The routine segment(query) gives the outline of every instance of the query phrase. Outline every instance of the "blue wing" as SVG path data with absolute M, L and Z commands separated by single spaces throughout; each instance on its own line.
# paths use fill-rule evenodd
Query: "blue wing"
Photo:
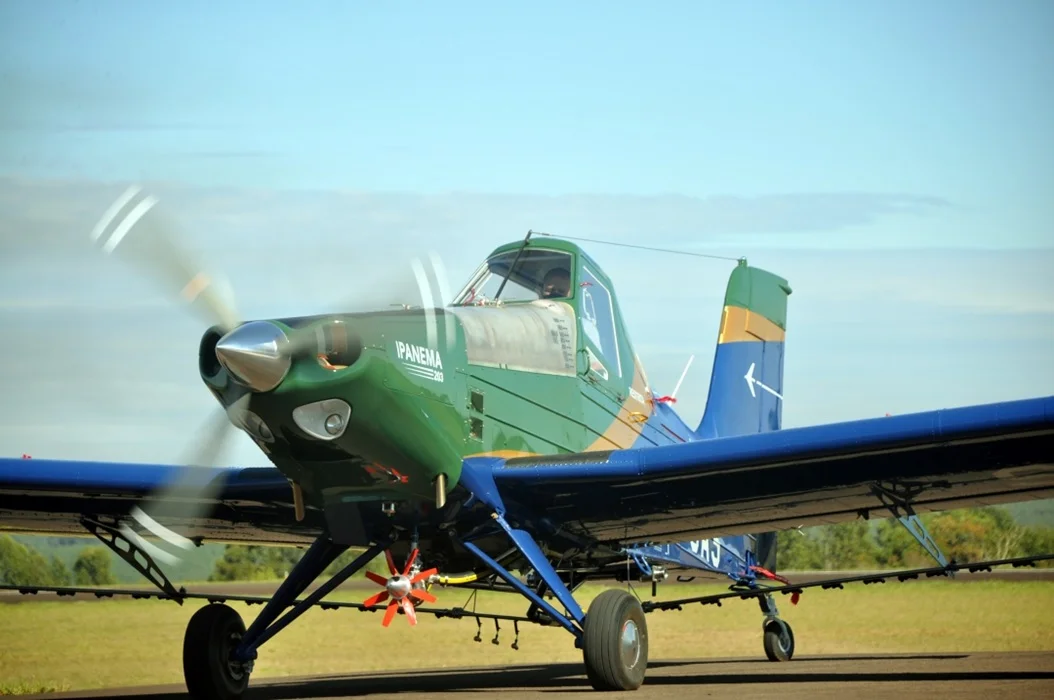
M 467 462 L 467 468 L 488 470 L 505 504 L 604 540 L 660 542 L 750 533 L 839 522 L 863 516 L 889 517 L 881 499 L 910 498 L 916 512 L 923 512 L 1054 497 L 1054 397 L 1039 398 L 652 447 L 546 457 Z
M 1042 398 L 692 442 L 666 446 L 522 459 L 474 458 L 466 461 L 466 469 L 487 471 L 507 504 L 602 539 L 667 541 L 751 533 L 798 526 L 841 522 L 874 512 L 884 518 L 883 497 L 908 496 L 917 512 L 1054 497 L 1054 397 Z M 83 534 L 80 517 L 119 517 L 186 472 L 181 466 L 41 460 L 0 459 L 0 529 L 28 532 Z M 290 486 L 276 468 L 200 469 L 201 480 L 218 480 L 219 489 L 203 518 L 190 522 L 160 521 L 187 536 L 199 535 L 211 540 L 286 544 L 311 542 L 323 528 L 322 514 L 309 508 L 304 522 L 295 521 Z
M 0 459 L 0 530 L 54 534 L 85 535 L 81 517 L 123 518 L 135 504 L 149 504 L 152 495 L 178 480 L 187 478 L 187 468 L 172 465 L 21 459 Z M 311 542 L 322 528 L 316 511 L 309 510 L 304 522 L 295 521 L 291 489 L 288 481 L 278 470 L 273 468 L 200 468 L 192 471 L 199 484 L 213 482 L 212 496 L 203 505 L 204 516 L 186 523 L 176 518 L 156 518 L 165 526 L 189 537 L 198 536 L 217 541 L 242 541 L 269 544 L 299 544 Z M 159 512 L 164 512 L 164 504 L 157 503 Z

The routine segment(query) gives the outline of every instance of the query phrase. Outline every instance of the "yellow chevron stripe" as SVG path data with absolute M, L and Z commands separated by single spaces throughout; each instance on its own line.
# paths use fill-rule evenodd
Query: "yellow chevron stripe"
M 774 323 L 757 313 L 738 306 L 725 306 L 723 310 L 718 343 L 772 341 L 781 342 L 785 341 L 785 331 Z
M 514 458 L 539 456 L 539 453 L 516 450 L 496 450 L 471 454 L 464 456 L 464 459 L 478 457 L 496 457 L 506 459 L 510 459 Z
M 648 389 L 643 369 L 635 357 L 634 374 L 631 384 L 632 388 L 645 398 L 645 402 L 639 401 L 630 394 L 619 408 L 619 412 L 602 435 L 592 442 L 583 452 L 601 451 L 615 449 L 624 449 L 632 446 L 639 436 L 643 428 L 643 422 L 650 418 L 654 410 L 653 406 L 648 400 Z

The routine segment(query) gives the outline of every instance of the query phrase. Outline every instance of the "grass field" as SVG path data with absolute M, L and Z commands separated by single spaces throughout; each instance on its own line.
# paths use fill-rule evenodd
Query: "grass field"
M 1054 650 L 1054 582 L 979 582 L 966 585 L 942 580 L 851 586 L 842 591 L 806 590 L 798 606 L 791 606 L 788 597 L 778 596 L 781 613 L 794 627 L 798 654 Z M 175 604 L 168 601 L 37 602 L 0 605 L 0 694 L 182 682 L 181 647 L 186 620 L 202 603 Z M 415 629 L 400 615 L 387 630 L 380 628 L 381 615 L 346 610 L 324 611 L 314 608 L 262 648 L 253 677 L 328 674 L 387 669 L 453 667 L 581 660 L 568 634 L 563 629 L 521 625 L 520 650 L 511 650 L 512 623 L 502 625 L 500 646 L 493 646 L 494 622 L 484 621 L 482 644 L 473 642 L 475 620 L 452 620 L 423 616 Z M 740 656 L 763 658 L 758 603 L 734 599 L 717 606 L 691 606 L 680 612 L 657 612 L 648 616 L 652 659 Z M 527 605 L 517 595 L 479 595 L 478 609 L 522 615 Z M 667 586 L 665 598 L 723 591 L 722 586 Z M 441 606 L 460 606 L 467 600 L 466 592 L 437 589 Z M 262 608 L 233 604 L 248 623 Z M 577 598 L 585 605 L 601 588 L 582 587 Z M 332 598 L 350 600 L 362 596 L 343 591 Z M 647 599 L 647 586 L 637 592 Z

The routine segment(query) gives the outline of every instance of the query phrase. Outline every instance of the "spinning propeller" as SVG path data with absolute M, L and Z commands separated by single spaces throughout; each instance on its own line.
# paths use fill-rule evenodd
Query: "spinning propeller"
M 176 292 L 183 301 L 227 332 L 239 323 L 229 284 L 224 277 L 206 271 L 204 265 L 179 244 L 174 225 L 156 207 L 159 201 L 156 196 L 145 194 L 140 186 L 131 186 L 113 202 L 92 230 L 91 239 L 105 255 L 112 255 L 120 248 L 121 255 L 128 257 L 138 266 L 146 269 L 152 278 L 163 283 L 170 293 Z M 138 229 L 135 235 L 130 236 L 133 229 Z
M 128 259 L 227 337 L 244 324 L 236 309 L 231 287 L 224 276 L 210 271 L 182 244 L 175 225 L 162 211 L 157 196 L 143 192 L 141 186 L 131 186 L 113 202 L 91 231 L 91 241 L 107 256 L 116 254 Z M 195 467 L 213 467 L 235 428 L 249 432 L 247 409 L 252 394 L 247 394 L 225 409 L 221 407 L 206 423 L 190 454 L 179 461 L 187 467 L 174 482 L 151 494 L 128 514 L 143 528 L 176 550 L 190 550 L 195 546 L 193 542 L 158 522 L 157 518 L 188 524 L 211 511 L 226 479 L 222 473 L 217 476 L 215 470 Z M 427 263 L 415 258 L 411 263 L 420 306 L 424 308 L 429 342 L 435 347 L 437 322 L 433 307 L 450 302 L 451 296 L 444 267 L 438 255 L 430 252 Z M 310 352 L 316 355 L 321 349 L 322 333 L 309 332 L 291 335 L 287 342 L 273 343 L 265 349 L 269 354 L 291 361 L 294 355 Z M 125 523 L 120 532 L 158 560 L 174 566 L 181 558 L 144 540 Z M 359 295 L 348 301 L 343 311 L 399 306 L 410 308 L 405 302 L 412 294 L 410 288 L 394 289 L 406 295 L 399 303 L 386 303 Z M 454 331 L 448 324 L 446 336 L 452 341 Z M 446 323 L 453 324 L 453 317 L 447 316 Z
M 414 588 L 415 585 L 425 581 L 439 571 L 434 568 L 409 576 L 419 553 L 418 549 L 414 548 L 407 559 L 404 569 L 401 574 L 395 566 L 389 549 L 385 554 L 391 577 L 387 579 L 371 571 L 366 571 L 366 576 L 386 589 L 365 600 L 362 604 L 367 608 L 375 606 L 390 598 L 382 623 L 383 627 L 388 627 L 399 609 L 403 610 L 411 626 L 416 624 L 415 602 L 435 603 L 437 598 L 422 588 Z

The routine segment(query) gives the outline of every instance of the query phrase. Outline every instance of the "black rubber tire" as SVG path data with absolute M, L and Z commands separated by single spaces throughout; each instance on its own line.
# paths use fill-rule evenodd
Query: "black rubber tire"
M 583 657 L 588 677 L 593 688 L 602 691 L 616 691 L 635 690 L 643 684 L 647 668 L 648 656 L 648 637 L 645 615 L 637 598 L 624 590 L 609 589 L 598 595 L 589 606 L 583 629 Z M 623 659 L 622 638 L 623 629 L 630 623 L 635 627 L 638 643 L 637 652 L 630 663 Z
M 791 626 L 785 621 L 781 619 L 772 619 L 765 623 L 763 644 L 766 655 L 770 661 L 783 662 L 791 660 L 794 653 L 794 635 Z
M 186 685 L 190 696 L 196 700 L 239 700 L 248 686 L 249 673 L 232 668 L 229 662 L 230 655 L 245 633 L 246 628 L 239 614 L 225 604 L 208 604 L 197 611 L 189 621 L 185 634 L 183 648 L 183 666 Z

